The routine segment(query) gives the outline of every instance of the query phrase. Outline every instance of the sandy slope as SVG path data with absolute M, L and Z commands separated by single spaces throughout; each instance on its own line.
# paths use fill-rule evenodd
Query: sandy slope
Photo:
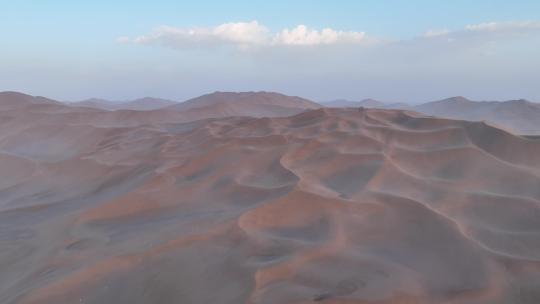
M 485 124 L 423 117 L 413 113 L 393 110 L 318 109 L 285 118 L 222 118 L 183 123 L 154 123 L 119 127 L 111 124 L 73 122 L 71 112 L 40 112 L 25 120 L 21 112 L 16 119 L 1 111 L 0 128 L 0 303 L 395 303 L 540 303 L 540 141 L 513 135 Z

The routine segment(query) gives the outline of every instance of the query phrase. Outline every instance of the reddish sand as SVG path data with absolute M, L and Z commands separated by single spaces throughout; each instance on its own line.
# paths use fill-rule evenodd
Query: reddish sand
M 518 136 L 482 123 L 440 119 L 398 110 L 319 109 L 284 118 L 219 118 L 186 123 L 161 122 L 158 118 L 168 117 L 165 109 L 138 121 L 139 112 L 112 112 L 63 106 L 54 103 L 4 104 L 0 110 L 0 303 L 40 304 L 45 303 L 388 303 L 540 303 L 540 140 Z

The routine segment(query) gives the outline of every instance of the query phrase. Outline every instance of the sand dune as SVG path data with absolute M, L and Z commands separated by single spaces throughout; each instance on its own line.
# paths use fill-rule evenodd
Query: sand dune
M 321 104 L 325 106 L 326 107 L 358 107 L 379 108 L 383 108 L 387 106 L 387 103 L 373 99 L 364 99 L 360 101 L 355 101 L 343 99 L 335 99 L 337 100 L 326 101 Z
M 92 106 L 87 107 L 70 103 L 66 104 L 41 97 L 32 96 L 15 92 L 0 92 L 0 109 L 2 115 L 0 124 L 6 131 L 15 133 L 21 128 L 25 128 L 37 119 L 43 124 L 57 124 L 58 120 L 63 124 L 112 128 L 133 127 L 144 125 L 171 124 L 182 122 L 190 122 L 204 119 L 245 116 L 254 117 L 274 117 L 294 115 L 310 109 L 321 108 L 318 104 L 305 99 L 276 93 L 258 92 L 235 93 L 231 92 L 219 92 L 208 94 L 192 100 L 159 109 L 141 110 L 119 109 L 113 111 L 97 108 Z
M 431 115 L 456 119 L 475 120 L 483 120 L 488 121 L 500 126 L 521 134 L 540 134 L 540 104 L 527 101 L 523 99 L 500 102 L 494 101 L 483 101 L 477 102 L 469 100 L 463 97 L 454 97 L 438 101 L 432 102 L 414 107 L 414 110 Z
M 319 104 L 303 98 L 295 96 L 289 96 L 278 93 L 270 92 L 214 92 L 214 93 L 203 95 L 169 107 L 169 109 L 189 109 L 205 107 L 215 105 L 220 105 L 237 104 L 247 106 L 259 105 L 276 106 L 284 108 L 307 109 L 316 109 L 322 107 Z
M 135 110 L 139 111 L 154 110 L 162 108 L 176 104 L 177 102 L 170 100 L 165 99 L 148 97 L 147 97 L 126 101 L 112 101 L 103 99 L 95 98 L 85 100 L 72 103 L 69 105 L 76 106 L 94 108 L 105 110 Z
M 103 111 L 46 103 L 48 108 L 28 102 L 23 110 L 21 103 L 0 104 L 0 303 L 317 303 L 538 303 L 540 299 L 540 140 L 518 136 L 483 123 L 426 117 L 416 113 L 396 110 L 316 109 L 287 117 L 229 117 L 183 122 L 166 110 L 145 111 L 146 117 L 135 111 Z M 208 104 L 190 111 L 222 111 Z
M 526 135 L 540 135 L 540 104 L 521 99 L 517 100 L 501 101 L 472 101 L 464 97 L 458 96 L 436 101 L 413 105 L 402 103 L 385 103 L 370 99 L 358 102 L 343 100 L 338 100 L 322 104 L 327 107 L 359 107 L 409 110 L 440 117 L 473 121 L 485 121 L 493 125 L 509 130 L 514 133 Z

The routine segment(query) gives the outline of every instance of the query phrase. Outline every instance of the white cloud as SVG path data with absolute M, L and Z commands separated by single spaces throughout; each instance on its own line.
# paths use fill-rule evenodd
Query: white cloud
M 161 26 L 149 34 L 130 39 L 121 39 L 125 42 L 132 42 L 138 44 L 161 44 L 172 47 L 182 48 L 228 44 L 237 45 L 243 47 L 263 43 L 266 38 L 268 30 L 263 26 L 259 25 L 255 20 L 251 22 L 226 23 L 213 28 L 195 28 L 185 29 L 166 26 Z
M 350 43 L 357 43 L 362 41 L 365 36 L 365 32 L 343 31 L 338 31 L 328 28 L 326 28 L 320 31 L 307 28 L 305 25 L 299 25 L 291 30 L 285 29 L 278 33 L 274 36 L 273 43 L 279 45 L 316 45 L 327 44 Z
M 150 44 L 159 44 L 176 48 L 186 48 L 231 45 L 244 49 L 252 47 L 270 46 L 309 46 L 343 44 L 354 44 L 362 42 L 365 37 L 365 32 L 345 31 L 340 31 L 329 28 L 326 28 L 321 30 L 311 29 L 304 25 L 299 25 L 291 29 L 284 29 L 276 33 L 272 33 L 269 29 L 255 21 L 249 22 L 236 22 L 226 23 L 210 28 L 179 28 L 168 26 L 163 26 L 159 27 L 149 34 L 136 37 L 135 38 L 123 37 L 118 38 L 117 41 L 123 43 Z
M 227 23 L 220 25 L 216 27 L 212 30 L 212 34 L 221 39 L 225 41 L 242 44 L 261 44 L 266 41 L 269 30 L 265 27 L 261 25 L 256 21 L 245 23 L 246 22 L 231 23 Z
M 182 48 L 203 47 L 225 45 L 234 45 L 240 47 L 247 47 L 262 44 L 267 40 L 268 29 L 255 21 L 249 22 L 227 23 L 211 28 L 190 28 L 186 29 L 167 26 L 163 26 L 156 28 L 152 33 L 132 38 L 122 37 L 117 40 L 124 43 L 129 42 L 139 44 L 160 44 L 166 46 L 177 48 Z
M 540 29 L 540 22 L 536 21 L 521 21 L 517 22 L 489 22 L 477 24 L 467 25 L 464 30 L 473 31 L 488 31 L 493 32 L 493 31 L 524 30 L 533 30 Z
M 226 23 L 213 27 L 180 28 L 167 26 L 160 27 L 148 34 L 133 38 L 125 37 L 118 38 L 117 42 L 150 45 L 159 45 L 179 50 L 188 49 L 206 49 L 227 48 L 235 50 L 249 50 L 249 56 L 241 57 L 251 61 L 245 65 L 263 62 L 268 63 L 267 69 L 273 69 L 273 65 L 298 66 L 303 69 L 310 67 L 330 70 L 334 67 L 355 66 L 355 70 L 361 70 L 377 62 L 382 66 L 393 64 L 397 67 L 408 66 L 412 62 L 426 65 L 440 65 L 442 61 L 449 62 L 461 60 L 473 63 L 479 57 L 485 58 L 487 53 L 494 57 L 521 50 L 515 50 L 517 44 L 534 46 L 540 42 L 540 21 L 493 22 L 467 25 L 460 29 L 452 30 L 443 28 L 430 30 L 412 39 L 388 39 L 366 35 L 364 32 L 335 30 L 331 28 L 313 29 L 303 25 L 273 31 L 256 21 Z M 218 54 L 228 56 L 228 52 Z M 224 57 L 233 60 L 240 58 Z M 199 56 L 208 56 L 205 52 Z M 508 44 L 514 40 L 516 44 Z

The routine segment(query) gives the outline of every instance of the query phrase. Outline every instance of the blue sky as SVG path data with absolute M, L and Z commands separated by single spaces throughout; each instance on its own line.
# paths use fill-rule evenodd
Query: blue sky
M 360 99 L 370 97 L 393 101 L 423 101 L 455 95 L 464 95 L 476 99 L 497 99 L 524 98 L 540 101 L 540 73 L 540 1 L 384 1 L 60 1 L 2 1 L 0 13 L 0 90 L 15 90 L 62 99 L 82 99 L 95 96 L 113 99 L 125 99 L 149 95 L 177 99 L 182 99 L 217 90 L 273 90 L 320 100 L 338 98 Z

